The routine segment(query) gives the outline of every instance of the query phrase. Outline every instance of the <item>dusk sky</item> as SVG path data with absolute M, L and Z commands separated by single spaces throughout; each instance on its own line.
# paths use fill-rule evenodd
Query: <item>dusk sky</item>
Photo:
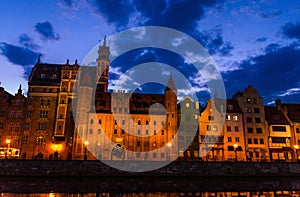
M 16 1 L 2 0 L 0 4 L 1 29 L 0 34 L 0 61 L 1 69 L 0 76 L 1 86 L 11 93 L 16 93 L 20 83 L 25 91 L 27 87 L 27 79 L 33 66 L 36 62 L 39 53 L 43 63 L 55 63 L 64 64 L 68 58 L 73 65 L 76 58 L 80 64 L 91 49 L 95 47 L 105 35 L 109 36 L 126 29 L 145 25 L 169 27 L 186 33 L 202 44 L 215 61 L 223 77 L 228 99 L 237 91 L 242 91 L 249 85 L 253 85 L 264 99 L 266 104 L 272 104 L 274 100 L 279 99 L 286 103 L 300 103 L 300 0 L 285 1 L 279 0 L 219 0 L 180 0 L 176 1 L 168 0 L 137 0 L 119 1 L 111 0 L 93 1 L 83 0 L 73 1 L 69 0 L 59 1 Z M 160 51 L 153 49 L 146 49 L 141 51 L 135 51 L 128 56 L 135 55 L 134 61 L 129 63 L 127 58 L 121 58 L 112 63 L 110 71 L 111 82 L 116 79 L 133 65 L 159 59 L 163 63 L 172 65 L 181 64 L 179 70 L 185 73 L 194 85 L 198 80 L 194 69 L 189 69 L 189 65 L 178 57 L 166 59 L 172 55 L 168 54 L 162 58 Z M 199 89 L 199 95 L 207 93 L 206 89 L 196 84 Z

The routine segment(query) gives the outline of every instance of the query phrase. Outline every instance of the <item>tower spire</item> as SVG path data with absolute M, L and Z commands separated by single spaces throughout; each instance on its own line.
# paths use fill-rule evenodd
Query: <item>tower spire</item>
M 103 46 L 106 46 L 106 34 L 104 37 Z

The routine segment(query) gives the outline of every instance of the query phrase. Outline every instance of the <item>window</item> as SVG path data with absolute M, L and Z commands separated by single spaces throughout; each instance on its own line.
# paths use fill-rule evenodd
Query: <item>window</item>
M 149 123 L 148 119 L 147 121 L 146 119 L 146 125 L 150 124 Z
M 19 111 L 17 113 L 17 118 L 21 118 L 22 117 L 22 113 L 23 112 Z
M 137 146 L 140 146 L 141 144 L 141 142 L 139 141 L 137 141 Z
M 48 111 L 44 110 L 41 110 L 40 113 L 40 118 L 48 118 Z
M 147 130 L 145 131 L 146 135 L 148 135 L 149 131 Z
M 37 137 L 36 141 L 36 145 L 39 146 L 44 146 L 45 144 L 45 138 L 44 138 L 40 136 L 41 137 Z
M 44 79 L 45 78 L 45 74 L 41 74 L 40 78 L 41 76 L 41 79 Z
M 119 109 L 118 113 L 122 113 L 122 107 L 119 107 Z
M 247 129 L 248 134 L 249 133 L 253 133 L 253 128 L 249 127 Z
M 52 77 L 52 79 L 57 79 L 57 75 L 55 74 L 53 74 Z
M 28 136 L 27 135 L 23 135 L 22 138 L 22 145 L 26 145 L 28 142 Z
M 214 116 L 208 116 L 208 120 L 214 120 Z
M 15 112 L 13 111 L 11 112 L 10 113 L 10 118 L 15 118 Z
M 227 131 L 230 132 L 231 130 L 231 126 L 227 126 Z
M 117 120 L 116 121 L 115 119 L 114 124 L 117 125 Z
M 15 131 L 19 131 L 20 129 L 20 123 L 16 123 L 15 126 Z
M 230 120 L 230 115 L 226 115 L 226 120 L 230 121 L 228 120 Z
M 251 99 L 249 98 L 247 98 L 247 103 L 251 103 Z
M 161 124 L 161 126 L 164 126 L 164 121 L 162 121 Z
M 162 130 L 162 135 L 164 135 L 164 130 Z
M 218 129 L 218 128 L 215 124 L 213 127 L 213 131 L 217 131 Z
M 28 110 L 26 113 L 26 118 L 31 118 L 32 110 Z
M 164 158 L 165 156 L 165 154 L 163 153 L 161 153 L 161 158 Z
M 233 109 L 233 105 L 228 105 L 228 110 L 232 111 Z
M 25 127 L 24 128 L 25 130 L 29 130 L 30 126 L 30 122 L 25 122 Z
M 156 155 L 158 154 L 154 153 L 153 154 L 153 158 L 156 158 Z
M 286 132 L 286 127 L 284 126 L 272 126 L 273 131 L 280 132 Z
M 49 106 L 51 102 L 48 98 L 46 105 Z
M 89 134 L 93 134 L 93 130 L 91 128 L 89 131 Z
M 98 124 L 102 124 L 102 120 L 100 118 L 98 121 Z
M 40 105 L 43 106 L 44 106 L 45 102 L 44 99 L 41 99 L 40 101 Z
M 46 130 L 46 122 L 39 122 L 38 125 L 38 130 Z
M 258 134 L 262 134 L 262 128 L 256 128 L 256 133 Z
M 228 137 L 228 142 L 232 142 L 232 137 Z
M 2 130 L 4 127 L 4 123 L 2 122 L 0 122 L 0 129 Z
M 114 129 L 114 134 L 117 134 L 117 129 Z
M 255 122 L 257 123 L 261 123 L 261 119 L 259 118 L 255 118 Z
M 246 106 L 245 110 L 247 113 L 251 113 L 251 109 L 247 107 Z
M 238 116 L 233 116 L 233 120 L 236 121 L 238 121 Z
M 211 131 L 211 126 L 209 125 L 207 125 L 207 131 Z
M 239 137 L 235 137 L 235 142 L 240 142 L 239 139 Z
M 141 131 L 139 129 L 138 131 L 138 135 L 140 135 Z
M 298 128 L 296 128 L 296 133 L 300 133 L 300 129 Z
M 252 144 L 252 139 L 250 138 L 248 138 L 248 144 Z
M 186 115 L 186 121 L 190 121 L 190 116 L 188 115 Z
M 156 135 L 156 130 L 154 130 L 154 135 Z
M 258 108 L 254 108 L 254 113 L 260 113 L 260 109 Z
M 235 126 L 234 128 L 235 132 L 238 132 L 239 130 L 238 126 Z
M 14 130 L 13 129 L 13 123 L 10 123 L 8 129 L 10 131 Z
M 247 123 L 252 123 L 252 118 L 251 117 L 247 117 L 246 120 Z
M 153 125 L 156 125 L 156 120 L 154 120 Z
M 264 144 L 264 139 L 262 137 L 260 140 L 260 144 Z
M 254 138 L 254 144 L 258 144 L 258 139 L 256 138 Z
M 93 124 L 93 119 L 91 119 L 90 122 L 90 124 Z
M 253 103 L 256 104 L 257 104 L 257 98 L 253 98 Z
M 141 121 L 139 119 L 138 121 L 138 125 L 141 125 Z
M 121 134 L 125 134 L 125 130 L 123 128 L 121 131 Z

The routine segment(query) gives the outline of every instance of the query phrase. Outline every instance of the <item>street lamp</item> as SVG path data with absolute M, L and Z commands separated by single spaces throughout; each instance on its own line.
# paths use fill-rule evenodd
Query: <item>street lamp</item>
M 296 160 L 298 163 L 298 153 L 299 145 L 294 145 L 295 150 L 296 154 Z
M 5 159 L 9 158 L 8 157 L 7 152 L 8 154 L 8 150 L 10 146 L 11 140 L 10 139 L 6 139 L 6 141 L 5 141 L 7 145 L 7 147 L 5 153 Z
M 237 152 L 238 144 L 234 144 L 233 147 L 234 147 L 235 157 L 235 161 L 237 162 L 238 161 L 237 156 Z
M 87 160 L 87 146 L 89 145 L 89 141 L 85 140 L 87 141 L 84 141 L 85 148 L 84 153 L 84 160 Z
M 173 143 L 169 142 L 167 143 L 168 149 L 168 160 L 170 160 L 170 151 L 172 144 Z

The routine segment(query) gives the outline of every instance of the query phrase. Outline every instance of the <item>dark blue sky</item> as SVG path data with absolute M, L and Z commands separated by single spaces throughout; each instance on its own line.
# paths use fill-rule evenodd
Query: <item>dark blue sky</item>
M 16 92 L 20 83 L 26 88 L 28 73 L 36 61 L 38 54 L 42 54 L 42 61 L 48 63 L 65 63 L 68 58 L 72 64 L 76 58 L 81 63 L 87 54 L 105 35 L 109 36 L 120 31 L 133 27 L 148 25 L 169 27 L 186 33 L 202 44 L 214 60 L 223 77 L 228 98 L 237 91 L 242 90 L 251 84 L 257 89 L 264 98 L 266 103 L 270 104 L 276 99 L 281 98 L 283 102 L 300 103 L 300 1 L 296 0 L 287 1 L 275 0 L 223 0 L 180 0 L 176 1 L 168 0 L 155 0 L 147 1 L 137 0 L 119 1 L 114 0 L 106 1 L 81 0 L 75 1 L 68 0 L 60 1 L 47 1 L 34 2 L 30 1 L 0 1 L 1 12 L 0 51 L 0 61 L 2 72 L 0 72 L 0 80 L 5 88 L 12 93 Z M 110 75 L 113 89 L 114 81 L 132 65 L 160 59 L 165 64 L 172 65 L 185 74 L 194 83 L 199 82 L 193 68 L 179 57 L 161 53 L 154 49 L 137 51 L 130 55 L 135 55 L 134 61 L 124 60 L 112 64 Z M 207 95 L 207 89 L 198 85 L 199 95 Z

